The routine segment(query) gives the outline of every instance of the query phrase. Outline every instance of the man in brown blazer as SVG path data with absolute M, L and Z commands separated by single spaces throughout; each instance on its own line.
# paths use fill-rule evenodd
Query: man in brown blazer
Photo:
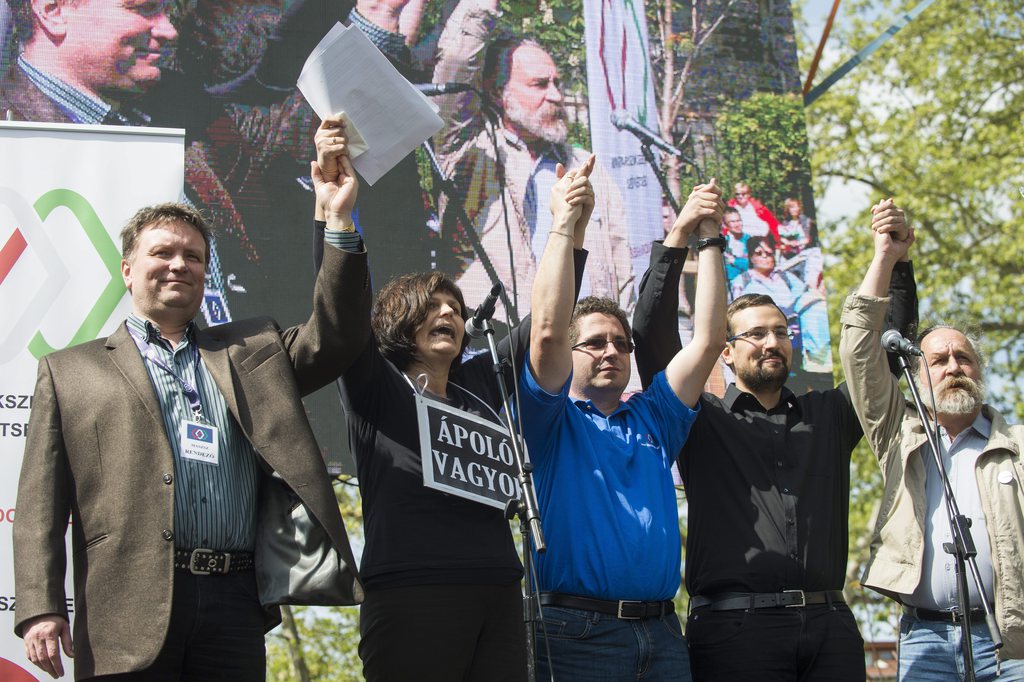
M 133 314 L 111 336 L 53 353 L 40 361 L 18 493 L 13 545 L 18 606 L 15 632 L 24 638 L 29 659 L 54 677 L 64 674 L 60 652 L 74 656 L 76 679 L 159 680 L 264 680 L 265 672 L 264 630 L 279 620 L 278 610 L 260 606 L 253 566 L 257 535 L 266 530 L 257 524 L 259 495 L 272 473 L 294 491 L 328 535 L 347 567 L 342 586 L 358 604 L 363 592 L 330 480 L 299 398 L 337 378 L 367 343 L 370 295 L 365 253 L 350 219 L 358 185 L 345 156 L 340 174 L 326 181 L 313 162 L 318 200 L 343 228 L 329 231 L 308 322 L 282 331 L 271 318 L 257 318 L 200 330 L 194 321 L 203 297 L 211 234 L 201 216 L 187 205 L 167 204 L 141 210 L 122 231 L 122 274 L 132 300 Z M 66 567 L 65 536 L 71 516 L 75 611 L 73 648 L 64 588 Z M 361 291 L 359 298 L 340 300 L 342 291 Z

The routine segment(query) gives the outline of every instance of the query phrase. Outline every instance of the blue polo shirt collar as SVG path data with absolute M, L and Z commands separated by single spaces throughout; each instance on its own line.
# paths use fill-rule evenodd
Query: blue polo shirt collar
M 586 413 L 603 415 L 600 409 L 590 400 L 572 399 L 575 405 L 582 411 Z M 612 418 L 629 410 L 628 402 L 620 401 L 618 407 L 609 415 L 605 418 Z

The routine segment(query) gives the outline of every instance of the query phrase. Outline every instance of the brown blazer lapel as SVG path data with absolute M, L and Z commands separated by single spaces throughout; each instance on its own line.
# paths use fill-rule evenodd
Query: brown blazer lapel
M 243 423 L 239 418 L 238 402 L 233 380 L 226 340 L 215 327 L 196 331 L 196 342 L 204 365 L 210 373 L 214 381 L 224 398 L 230 412 L 239 423 Z
M 164 428 L 163 416 L 150 378 L 139 350 L 123 322 L 117 329 L 106 341 L 106 347 L 109 352 L 109 358 L 124 377 L 160 429 Z

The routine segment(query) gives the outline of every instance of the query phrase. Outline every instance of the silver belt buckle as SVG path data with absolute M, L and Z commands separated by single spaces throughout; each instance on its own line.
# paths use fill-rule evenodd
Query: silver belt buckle
M 783 590 L 784 594 L 794 593 L 799 593 L 801 599 L 800 603 L 788 604 L 785 606 L 786 608 L 801 607 L 806 607 L 806 596 L 804 590 Z
M 628 616 L 623 614 L 623 607 L 626 605 L 642 605 L 643 602 L 637 601 L 619 600 L 617 610 L 616 617 L 625 620 L 638 620 L 642 619 L 642 615 L 636 616 Z
M 197 548 L 192 551 L 189 562 L 189 571 L 195 575 L 225 574 L 229 571 L 231 557 L 230 553 L 219 553 L 207 548 Z M 218 562 L 215 554 L 222 554 L 223 558 L 223 566 L 218 568 Z

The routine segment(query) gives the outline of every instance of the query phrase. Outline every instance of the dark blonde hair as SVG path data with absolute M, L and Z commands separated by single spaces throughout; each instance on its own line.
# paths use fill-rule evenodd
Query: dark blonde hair
M 146 228 L 180 222 L 185 223 L 196 229 L 202 237 L 205 245 L 204 263 L 209 266 L 213 229 L 199 211 L 188 204 L 171 202 L 142 208 L 133 215 L 121 230 L 122 256 L 128 263 L 133 260 L 139 236 Z
M 403 371 L 416 359 L 417 349 L 415 342 L 416 332 L 428 315 L 432 295 L 439 292 L 450 293 L 458 302 L 462 320 L 468 319 L 468 312 L 461 289 L 443 272 L 415 273 L 398 276 L 389 281 L 376 296 L 371 317 L 371 325 L 381 354 Z M 459 356 L 454 359 L 451 369 L 455 369 L 461 362 L 461 355 L 470 341 L 468 335 L 464 335 Z

